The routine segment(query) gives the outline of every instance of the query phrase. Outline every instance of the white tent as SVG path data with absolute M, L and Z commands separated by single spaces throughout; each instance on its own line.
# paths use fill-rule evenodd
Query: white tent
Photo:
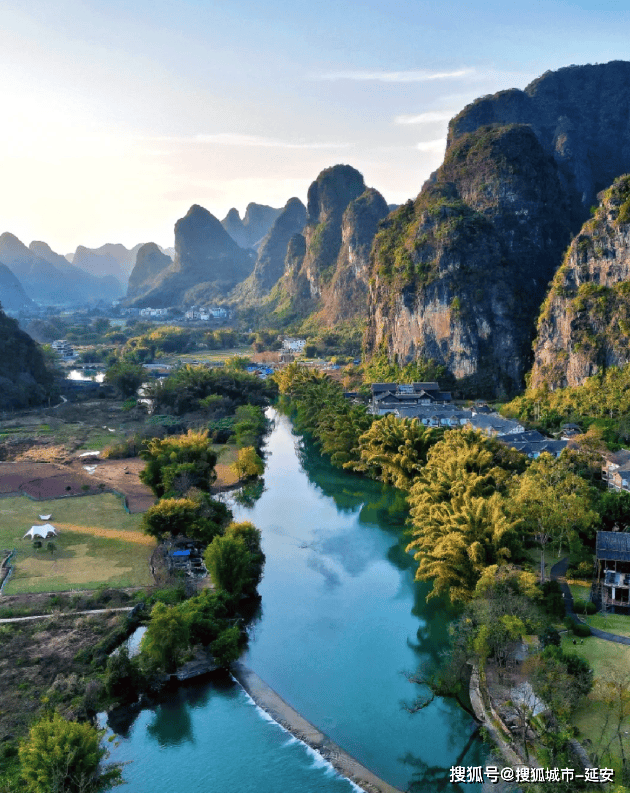
M 44 521 L 48 521 L 51 519 L 52 515 L 53 514 L 50 514 L 46 515 L 39 515 L 40 520 Z
M 57 533 L 55 527 L 48 523 L 42 526 L 32 526 L 30 530 L 25 534 L 23 538 L 29 537 L 32 539 L 36 537 L 40 537 L 45 539 L 52 536 L 57 536 Z

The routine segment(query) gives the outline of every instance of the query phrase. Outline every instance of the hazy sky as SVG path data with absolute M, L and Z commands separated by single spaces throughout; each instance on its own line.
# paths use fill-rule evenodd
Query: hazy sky
M 416 196 L 429 173 L 441 163 L 448 119 L 475 97 L 510 87 L 522 87 L 549 68 L 629 58 L 630 1 L 557 0 L 500 2 L 415 0 L 307 0 L 208 0 L 168 2 L 161 0 L 56 0 L 3 0 L 0 16 L 0 107 L 3 113 L 0 128 L 0 231 L 10 230 L 26 243 L 39 238 L 63 254 L 82 244 L 94 247 L 107 242 L 173 244 L 173 224 L 195 202 L 222 218 L 233 205 L 242 213 L 249 201 L 281 206 L 294 194 L 305 201 L 308 185 L 324 167 L 349 162 L 392 204 Z

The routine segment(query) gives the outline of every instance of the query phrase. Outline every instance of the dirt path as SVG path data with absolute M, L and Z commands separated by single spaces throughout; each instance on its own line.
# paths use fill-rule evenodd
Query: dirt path
M 11 618 L 6 618 L 0 619 L 0 624 L 22 622 L 60 617 L 85 615 L 104 614 L 110 612 L 129 612 L 133 610 L 133 607 L 116 607 L 114 608 L 101 609 L 82 611 L 66 612 L 62 612 Z
M 114 529 L 98 528 L 87 526 L 63 523 L 59 523 L 55 521 L 55 528 L 61 531 L 66 531 L 73 532 L 111 539 L 118 539 L 137 544 L 151 546 L 156 544 L 156 540 L 149 536 L 137 532 Z

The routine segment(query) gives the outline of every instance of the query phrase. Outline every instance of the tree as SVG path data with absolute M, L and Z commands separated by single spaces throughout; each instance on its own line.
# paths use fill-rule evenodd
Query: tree
M 359 462 L 361 453 L 360 438 L 370 427 L 375 418 L 368 413 L 364 405 L 351 405 L 346 402 L 342 410 L 329 412 L 323 416 L 320 422 L 320 435 L 322 442 L 322 451 L 329 455 L 333 465 L 352 469 L 355 463 Z
M 172 436 L 162 439 L 154 438 L 148 443 L 147 448 L 140 451 L 140 456 L 147 461 L 147 466 L 140 474 L 140 479 L 151 488 L 157 497 L 183 495 L 193 486 L 207 492 L 216 478 L 215 467 L 217 456 L 210 444 L 207 430 L 196 432 L 190 429 L 186 435 Z
M 143 517 L 142 528 L 149 535 L 155 537 L 160 543 L 166 534 L 177 535 L 183 535 L 203 543 L 209 543 L 220 533 L 231 517 L 231 512 L 228 507 L 204 494 L 200 493 L 198 498 L 163 498 L 147 510 Z
M 212 654 L 216 662 L 220 667 L 229 668 L 231 664 L 239 658 L 241 651 L 240 647 L 241 641 L 240 632 L 238 627 L 235 625 L 223 630 L 219 635 L 212 643 L 211 648 Z
M 425 515 L 423 525 L 413 529 L 413 539 L 406 549 L 414 552 L 414 557 L 419 564 L 415 579 L 433 582 L 432 590 L 428 593 L 427 599 L 446 592 L 453 602 L 465 602 L 471 599 L 481 575 L 488 566 L 503 563 L 512 558 L 518 545 L 515 523 L 506 510 L 505 501 L 497 492 L 488 498 L 470 496 L 466 494 L 453 499 L 449 502 L 432 505 Z
M 135 701 L 138 695 L 138 690 L 142 677 L 136 663 L 129 656 L 127 649 L 123 646 L 117 652 L 110 655 L 107 661 L 105 676 L 105 686 L 108 696 L 123 702 Z
M 239 449 L 237 459 L 231 466 L 239 479 L 245 479 L 254 478 L 261 475 L 264 471 L 264 463 L 253 446 L 250 446 Z
M 204 554 L 205 563 L 213 582 L 218 589 L 237 596 L 242 594 L 251 587 L 252 557 L 243 538 L 231 536 L 220 536 L 215 538 L 207 548 Z
M 561 460 L 555 460 L 549 453 L 542 453 L 538 459 L 534 460 L 525 473 L 514 482 L 512 489 L 512 513 L 522 519 L 541 547 L 541 582 L 544 582 L 545 548 L 550 541 L 556 547 L 558 556 L 561 554 L 563 545 L 568 544 L 572 534 L 578 531 L 585 531 L 596 523 L 598 517 L 591 507 L 594 501 L 594 493 L 585 480 L 576 474 Z
M 114 387 L 122 398 L 126 399 L 135 396 L 139 387 L 147 377 L 146 372 L 142 366 L 126 361 L 119 361 L 111 366 L 104 375 L 104 382 Z
M 597 746 L 596 765 L 611 764 L 615 759 L 615 753 L 613 746 L 617 746 L 618 754 L 622 761 L 622 769 L 623 781 L 627 783 L 629 775 L 627 752 L 627 735 L 630 728 L 630 674 L 626 671 L 613 667 L 606 671 L 606 676 L 597 680 L 598 695 L 597 699 L 605 703 L 601 733 Z
M 252 374 L 235 369 L 210 369 L 200 366 L 185 365 L 173 371 L 167 378 L 151 385 L 149 396 L 155 401 L 156 409 L 162 411 L 167 410 L 179 416 L 186 412 L 199 409 L 202 400 L 213 394 L 224 398 L 231 409 L 248 403 L 263 406 L 277 393 L 276 384 L 272 379 L 262 380 Z
M 411 488 L 409 500 L 414 525 L 421 526 L 424 514 L 433 505 L 440 504 L 464 495 L 483 497 L 491 495 L 496 491 L 504 493 L 511 476 L 524 470 L 526 458 L 508 447 L 473 430 L 449 430 L 427 453 L 427 460 Z
M 96 333 L 100 334 L 104 334 L 110 327 L 110 320 L 104 317 L 96 317 L 92 322 L 92 327 Z
M 429 449 L 438 441 L 442 434 L 440 430 L 426 427 L 417 419 L 400 419 L 390 414 L 373 422 L 367 431 L 359 438 L 360 462 L 346 467 L 366 472 L 374 477 L 407 491 L 425 463 Z
M 263 436 L 267 425 L 267 421 L 261 407 L 254 405 L 242 405 L 236 408 L 235 415 L 234 434 L 237 445 L 241 447 L 252 446 L 259 448 Z
M 266 558 L 261 547 L 261 533 L 259 529 L 250 522 L 234 522 L 227 526 L 224 537 L 242 539 L 250 555 L 249 577 L 245 587 L 246 594 L 255 594 L 258 585 L 262 579 L 263 570 Z
M 182 660 L 183 656 L 189 645 L 189 631 L 187 623 L 181 619 L 178 610 L 174 607 L 158 602 L 153 607 L 150 620 L 141 642 L 141 653 L 151 667 L 169 673 L 174 671 Z
M 28 793 L 99 793 L 122 783 L 120 765 L 113 764 L 103 767 L 102 762 L 109 756 L 107 750 L 100 745 L 104 732 L 87 723 L 68 721 L 58 714 L 46 715 L 33 725 L 28 736 L 19 747 L 21 771 Z
M 630 528 L 630 493 L 626 491 L 616 491 L 610 490 L 600 494 L 597 509 L 600 516 L 601 523 L 604 530 L 613 530 L 615 526 L 626 531 Z

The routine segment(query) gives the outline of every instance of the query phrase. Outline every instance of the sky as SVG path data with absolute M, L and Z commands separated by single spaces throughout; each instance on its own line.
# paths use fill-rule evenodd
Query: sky
M 340 163 L 352 164 L 392 204 L 416 197 L 427 177 L 443 160 L 448 120 L 476 97 L 513 87 L 522 88 L 543 72 L 569 65 L 629 59 L 630 0 L 514 0 L 510 3 L 472 0 L 334 0 L 168 0 L 56 0 L 3 0 L 0 12 L 0 231 L 10 231 L 26 243 L 41 239 L 61 254 L 71 252 L 80 244 L 95 248 L 107 242 L 173 244 L 173 224 L 196 202 L 221 219 L 234 206 L 243 214 L 249 201 L 280 207 L 293 195 L 305 202 L 308 187 L 322 169 Z

